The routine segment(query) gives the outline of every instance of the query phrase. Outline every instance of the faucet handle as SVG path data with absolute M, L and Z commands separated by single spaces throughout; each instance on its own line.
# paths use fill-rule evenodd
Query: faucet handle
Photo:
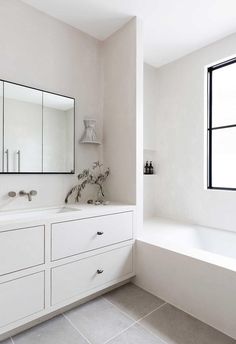
M 32 190 L 28 193 L 32 196 L 36 196 L 37 195 L 37 191 L 36 190 Z
M 9 193 L 8 191 L 8 196 L 14 198 L 12 197 L 16 197 L 16 192 L 12 191 L 10 191 Z

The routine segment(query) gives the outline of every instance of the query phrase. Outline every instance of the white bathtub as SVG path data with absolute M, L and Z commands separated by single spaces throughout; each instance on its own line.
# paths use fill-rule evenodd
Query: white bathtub
M 136 244 L 136 284 L 147 290 L 188 313 L 236 339 L 236 233 L 227 231 L 198 226 L 183 224 L 158 218 L 145 222 L 143 234 L 138 237 Z

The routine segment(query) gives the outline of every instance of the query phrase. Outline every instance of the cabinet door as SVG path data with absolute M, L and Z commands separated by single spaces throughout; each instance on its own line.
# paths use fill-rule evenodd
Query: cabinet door
M 5 154 L 4 167 L 4 171 L 18 173 L 23 172 L 42 172 L 42 91 L 37 90 L 8 82 L 4 82 L 4 148 Z
M 133 212 L 125 212 L 123 213 L 103 216 L 59 223 L 52 225 L 52 260 L 55 260 L 74 255 L 87 251 L 95 249 L 113 244 L 132 239 L 133 233 Z
M 0 284 L 0 327 L 3 327 L 9 324 L 38 312 L 44 309 L 44 272 L 37 273 Z
M 99 286 L 111 281 L 115 281 L 120 278 L 128 275 L 133 272 L 132 250 L 132 246 L 128 246 L 113 250 L 102 254 L 94 256 L 57 267 L 52 270 L 52 305 L 56 304 L 71 298 L 75 297 L 83 292 L 88 291 Z
M 7 274 L 19 270 L 42 264 L 44 263 L 44 226 L 35 227 L 19 229 L 2 232 L 0 232 L 0 275 Z

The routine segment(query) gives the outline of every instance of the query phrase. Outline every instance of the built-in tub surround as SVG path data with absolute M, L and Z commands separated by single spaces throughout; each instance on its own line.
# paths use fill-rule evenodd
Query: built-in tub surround
M 136 283 L 140 286 L 170 303 L 228 335 L 236 339 L 236 329 L 235 325 L 236 313 L 235 301 L 236 279 L 236 255 L 235 251 L 236 243 L 236 234 L 233 232 L 203 227 L 184 224 L 168 220 L 158 218 L 154 218 L 145 222 L 143 233 L 139 236 L 136 245 L 136 273 L 137 271 Z
M 116 204 L 107 206 L 82 205 L 65 207 L 61 206 L 54 208 L 41 208 L 23 211 L 0 212 L 0 302 L 1 306 L 0 317 L 0 340 L 31 326 L 36 322 L 41 321 L 58 313 L 73 304 L 115 285 L 120 282 L 128 280 L 134 275 L 133 248 L 136 218 L 134 206 Z

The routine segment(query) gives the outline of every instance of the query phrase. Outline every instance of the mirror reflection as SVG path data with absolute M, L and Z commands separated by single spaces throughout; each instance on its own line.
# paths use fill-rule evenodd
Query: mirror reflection
M 42 172 L 42 92 L 37 90 L 5 82 L 4 85 L 4 151 L 5 149 L 4 168 L 5 172 Z
M 74 135 L 73 131 L 74 123 L 74 103 L 73 99 L 48 93 L 44 93 L 43 98 L 43 168 L 45 172 L 51 172 L 55 171 L 60 172 L 73 170 L 73 155 Z

